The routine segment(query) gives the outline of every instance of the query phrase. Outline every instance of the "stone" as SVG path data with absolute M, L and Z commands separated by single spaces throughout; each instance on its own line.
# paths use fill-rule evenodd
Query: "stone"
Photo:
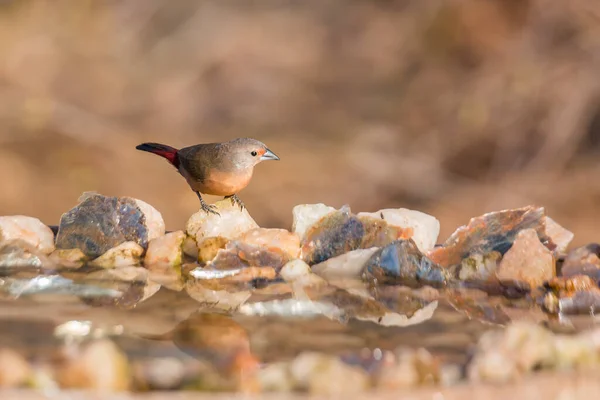
M 556 246 L 555 252 L 559 254 L 566 252 L 567 249 L 574 237 L 574 234 L 561 226 L 550 217 L 546 216 L 545 220 L 546 230 L 546 234 L 552 241 Z
M 186 237 L 184 240 L 182 247 L 184 254 L 189 257 L 195 260 L 197 260 L 199 256 L 198 253 L 198 247 L 195 238 L 189 237 L 191 236 L 186 235 Z
M 175 231 L 150 241 L 144 259 L 144 267 L 149 271 L 151 280 L 171 289 L 181 290 L 183 287 L 181 268 L 183 257 L 183 251 L 182 247 L 186 236 L 185 232 L 181 231 Z
M 563 370 L 597 367 L 600 363 L 600 350 L 589 335 L 580 334 L 575 336 L 557 335 L 554 340 L 554 345 L 556 353 L 556 369 Z
M 300 249 L 300 239 L 296 234 L 283 229 L 278 229 L 256 228 L 246 232 L 236 239 L 238 241 L 246 244 L 265 248 L 268 250 L 277 249 L 285 253 L 291 258 L 295 258 L 299 257 Z
M 291 259 L 287 254 L 276 248 L 267 249 L 263 247 L 252 246 L 238 241 L 233 241 L 228 243 L 224 249 L 217 251 L 217 256 L 206 264 L 207 269 L 230 270 L 251 267 L 269 267 L 278 271 Z
M 193 299 L 201 304 L 208 305 L 215 309 L 229 311 L 236 310 L 250 298 L 253 293 L 249 290 L 229 291 L 219 287 L 215 288 L 211 285 L 206 285 L 200 281 L 189 281 L 185 283 L 186 293 Z
M 468 224 L 459 228 L 446 240 L 442 246 L 433 248 L 426 253 L 431 261 L 445 268 L 449 268 L 460 264 L 462 260 L 473 254 L 479 254 L 484 255 L 496 251 L 503 255 L 508 251 L 520 231 L 526 229 L 534 229 L 541 238 L 545 236 L 545 211 L 543 207 L 528 206 L 523 208 L 488 213 L 470 220 Z
M 350 251 L 360 248 L 365 232 L 363 224 L 355 215 L 351 214 L 349 207 L 345 206 L 339 210 L 328 214 L 312 225 L 306 232 L 301 242 L 301 258 L 310 265 L 317 264 Z
M 304 352 L 297 356 L 292 362 L 290 366 L 290 370 L 296 389 L 306 390 L 313 395 L 327 395 L 331 396 L 342 395 L 352 395 L 363 392 L 370 387 L 370 378 L 362 368 L 350 365 L 344 363 L 336 357 L 328 355 L 310 352 Z
M 594 315 L 600 311 L 600 289 L 597 287 L 585 290 L 577 291 L 572 296 L 564 297 L 558 299 L 558 312 L 566 315 L 573 314 Z
M 203 263 L 207 263 L 213 260 L 221 249 L 225 249 L 230 240 L 220 236 L 205 238 L 202 242 L 197 249 L 198 249 L 197 258 L 198 262 Z
M 239 206 L 232 204 L 231 200 L 226 199 L 215 202 L 216 210 L 220 215 L 218 215 L 201 210 L 191 216 L 186 225 L 186 231 L 188 235 L 196 239 L 197 244 L 201 245 L 204 239 L 212 237 L 222 237 L 226 239 L 236 239 L 244 233 L 248 231 L 259 227 L 249 214 L 245 207 L 242 211 Z
M 25 242 L 19 239 L 1 242 L 0 243 L 0 268 L 44 268 L 51 269 L 56 265 L 47 257 L 39 252 L 27 242 Z
M 458 276 L 460 280 L 486 280 L 494 276 L 501 258 L 502 258 L 501 254 L 497 251 L 493 251 L 484 255 L 480 254 L 472 254 L 468 257 L 462 260 L 460 267 Z
M 31 377 L 33 372 L 31 367 L 27 360 L 19 353 L 9 348 L 2 348 L 0 351 L 0 388 L 4 389 L 24 386 Z
M 152 390 L 171 390 L 179 388 L 184 379 L 185 373 L 185 366 L 181 359 L 173 357 L 160 357 L 147 360 L 143 362 L 137 362 L 133 367 L 133 373 L 136 381 L 140 383 L 144 388 Z
M 324 217 L 336 211 L 336 209 L 321 203 L 316 204 L 308 204 L 296 205 L 293 209 L 293 215 L 292 232 L 296 234 L 301 239 L 303 239 L 308 229 Z
M 126 289 L 124 295 L 117 299 L 107 299 L 109 304 L 114 303 L 127 307 L 135 305 L 147 299 L 157 293 L 161 285 L 149 279 L 150 273 L 146 268 L 133 266 L 125 266 L 118 268 L 105 269 L 88 273 L 85 279 L 100 281 L 122 283 L 131 283 L 128 289 Z M 124 284 L 119 286 L 125 287 Z
M 413 233 L 412 228 L 402 229 L 404 228 L 389 225 L 385 220 L 362 215 L 364 216 L 357 217 L 362 223 L 364 230 L 364 234 L 359 248 L 383 247 L 398 239 L 407 239 L 412 237 Z
M 108 392 L 121 392 L 129 390 L 131 382 L 131 370 L 126 355 L 111 341 L 107 339 L 94 341 L 83 347 L 75 353 L 67 355 L 67 359 L 63 363 L 56 371 L 56 379 L 62 388 L 91 389 Z
M 144 250 L 140 245 L 132 241 L 119 244 L 115 247 L 110 249 L 100 256 L 90 262 L 90 265 L 103 268 L 120 268 L 122 267 L 139 265 L 141 262 L 141 258 Z
M 97 258 L 111 249 L 127 242 L 135 242 L 143 248 L 147 247 L 149 241 L 164 234 L 164 222 L 158 212 L 145 203 L 129 197 L 108 197 L 97 194 L 82 195 L 80 203 L 68 212 L 62 215 L 56 239 L 56 248 L 61 249 L 68 249 L 79 248 L 88 258 Z
M 546 281 L 551 279 L 556 275 L 555 268 L 555 261 L 552 252 L 545 247 L 539 240 L 537 232 L 532 229 L 525 229 L 518 233 L 512 246 L 505 254 L 497 268 L 496 275 L 499 280 L 527 282 L 533 288 L 539 287 Z
M 401 237 L 405 239 L 411 238 L 422 252 L 426 252 L 434 247 L 437 241 L 440 230 L 440 222 L 434 217 L 423 212 L 401 208 L 396 209 L 383 209 L 373 213 L 362 212 L 357 214 L 359 218 L 366 216 L 386 221 L 389 225 L 406 230 L 412 231 L 412 234 Z
M 267 364 L 264 368 L 261 368 L 258 374 L 258 378 L 262 391 L 269 392 L 292 392 L 294 383 L 291 376 L 288 363 L 282 362 Z
M 479 340 L 473 359 L 468 368 L 468 375 L 471 381 L 485 381 L 499 383 L 507 382 L 513 380 L 519 376 L 540 368 L 550 368 L 556 365 L 557 359 L 554 336 L 550 331 L 537 324 L 529 322 L 514 322 L 501 331 L 489 331 L 483 334 Z
M 563 263 L 560 271 L 560 275 L 566 277 L 570 277 L 578 275 L 586 275 L 599 282 L 600 282 L 600 244 L 595 243 L 591 243 L 575 249 L 568 253 Z
M 435 384 L 439 383 L 441 374 L 439 361 L 423 348 L 415 349 L 400 347 L 394 351 L 395 362 L 378 370 L 375 378 L 378 389 L 395 390 L 414 387 L 426 384 Z
M 310 286 L 323 285 L 328 283 L 324 279 L 314 274 L 309 265 L 302 260 L 298 259 L 294 259 L 285 264 L 280 271 L 280 275 L 287 283 L 297 283 L 302 286 Z
M 12 216 L 0 216 L 0 242 L 15 240 L 21 240 L 29 244 L 41 254 L 50 254 L 54 249 L 54 235 L 51 229 L 38 219 L 33 217 L 18 215 Z
M 451 277 L 449 272 L 432 262 L 429 258 L 422 254 L 412 240 L 407 240 L 399 240 L 375 252 L 367 262 L 363 274 L 363 280 L 375 284 L 400 284 L 413 287 L 425 285 L 438 286 L 445 286 Z
M 316 274 L 327 280 L 331 280 L 349 278 L 360 278 L 367 262 L 378 249 L 374 247 L 372 248 L 354 250 L 327 260 L 318 264 L 312 265 L 312 271 Z
M 83 266 L 89 259 L 85 255 L 80 249 L 76 248 L 74 249 L 58 249 L 54 251 L 50 254 L 49 259 L 56 264 L 64 268 L 71 269 L 77 269 Z

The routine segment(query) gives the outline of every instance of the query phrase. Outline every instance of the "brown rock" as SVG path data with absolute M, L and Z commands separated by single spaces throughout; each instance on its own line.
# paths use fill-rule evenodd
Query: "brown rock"
M 561 275 L 567 277 L 578 275 L 586 275 L 597 281 L 600 281 L 600 244 L 594 243 L 589 244 L 572 250 L 565 259 L 561 268 Z
M 255 246 L 264 247 L 270 250 L 273 249 L 278 249 L 289 255 L 290 258 L 298 258 L 300 251 L 300 240 L 299 236 L 284 229 L 277 229 L 257 228 L 246 232 L 240 236 L 237 240 L 243 243 Z
M 532 288 L 540 286 L 546 281 L 552 279 L 555 275 L 555 261 L 552 252 L 545 247 L 539 240 L 537 232 L 532 229 L 526 229 L 518 233 L 512 246 L 504 256 L 495 274 L 499 280 L 514 281 L 523 281 L 529 283 Z
M 229 242 L 229 239 L 219 236 L 215 237 L 211 237 L 204 239 L 198 248 L 198 261 L 201 263 L 206 263 L 212 260 L 216 257 L 219 250 L 224 249 Z
M 546 234 L 552 241 L 556 246 L 556 253 L 564 253 L 567 249 L 574 237 L 574 234 L 561 226 L 548 216 L 546 218 Z

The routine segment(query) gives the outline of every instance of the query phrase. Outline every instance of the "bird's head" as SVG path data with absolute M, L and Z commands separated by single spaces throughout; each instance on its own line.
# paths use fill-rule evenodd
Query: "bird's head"
M 231 156 L 233 162 L 237 168 L 250 168 L 263 161 L 268 160 L 279 160 L 279 157 L 269 150 L 265 144 L 257 140 L 249 138 L 241 138 L 232 140 L 228 143 Z

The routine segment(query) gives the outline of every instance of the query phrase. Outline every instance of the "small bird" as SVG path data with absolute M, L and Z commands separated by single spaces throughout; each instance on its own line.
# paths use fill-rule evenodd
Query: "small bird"
M 265 144 L 257 140 L 249 138 L 238 138 L 227 142 L 200 144 L 178 149 L 160 143 L 143 143 L 137 146 L 136 149 L 152 153 L 163 157 L 176 168 L 199 198 L 202 211 L 219 215 L 215 206 L 206 204 L 201 194 L 215 195 L 230 198 L 233 205 L 238 204 L 243 211 L 245 205 L 236 194 L 248 185 L 252 177 L 254 167 L 263 160 L 279 160 L 279 157 L 269 150 Z

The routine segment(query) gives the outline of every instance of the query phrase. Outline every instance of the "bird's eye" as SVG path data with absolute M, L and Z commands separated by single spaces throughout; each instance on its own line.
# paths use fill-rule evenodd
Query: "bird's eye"
M 257 152 L 256 151 L 252 151 L 251 154 L 253 156 L 257 156 Z

